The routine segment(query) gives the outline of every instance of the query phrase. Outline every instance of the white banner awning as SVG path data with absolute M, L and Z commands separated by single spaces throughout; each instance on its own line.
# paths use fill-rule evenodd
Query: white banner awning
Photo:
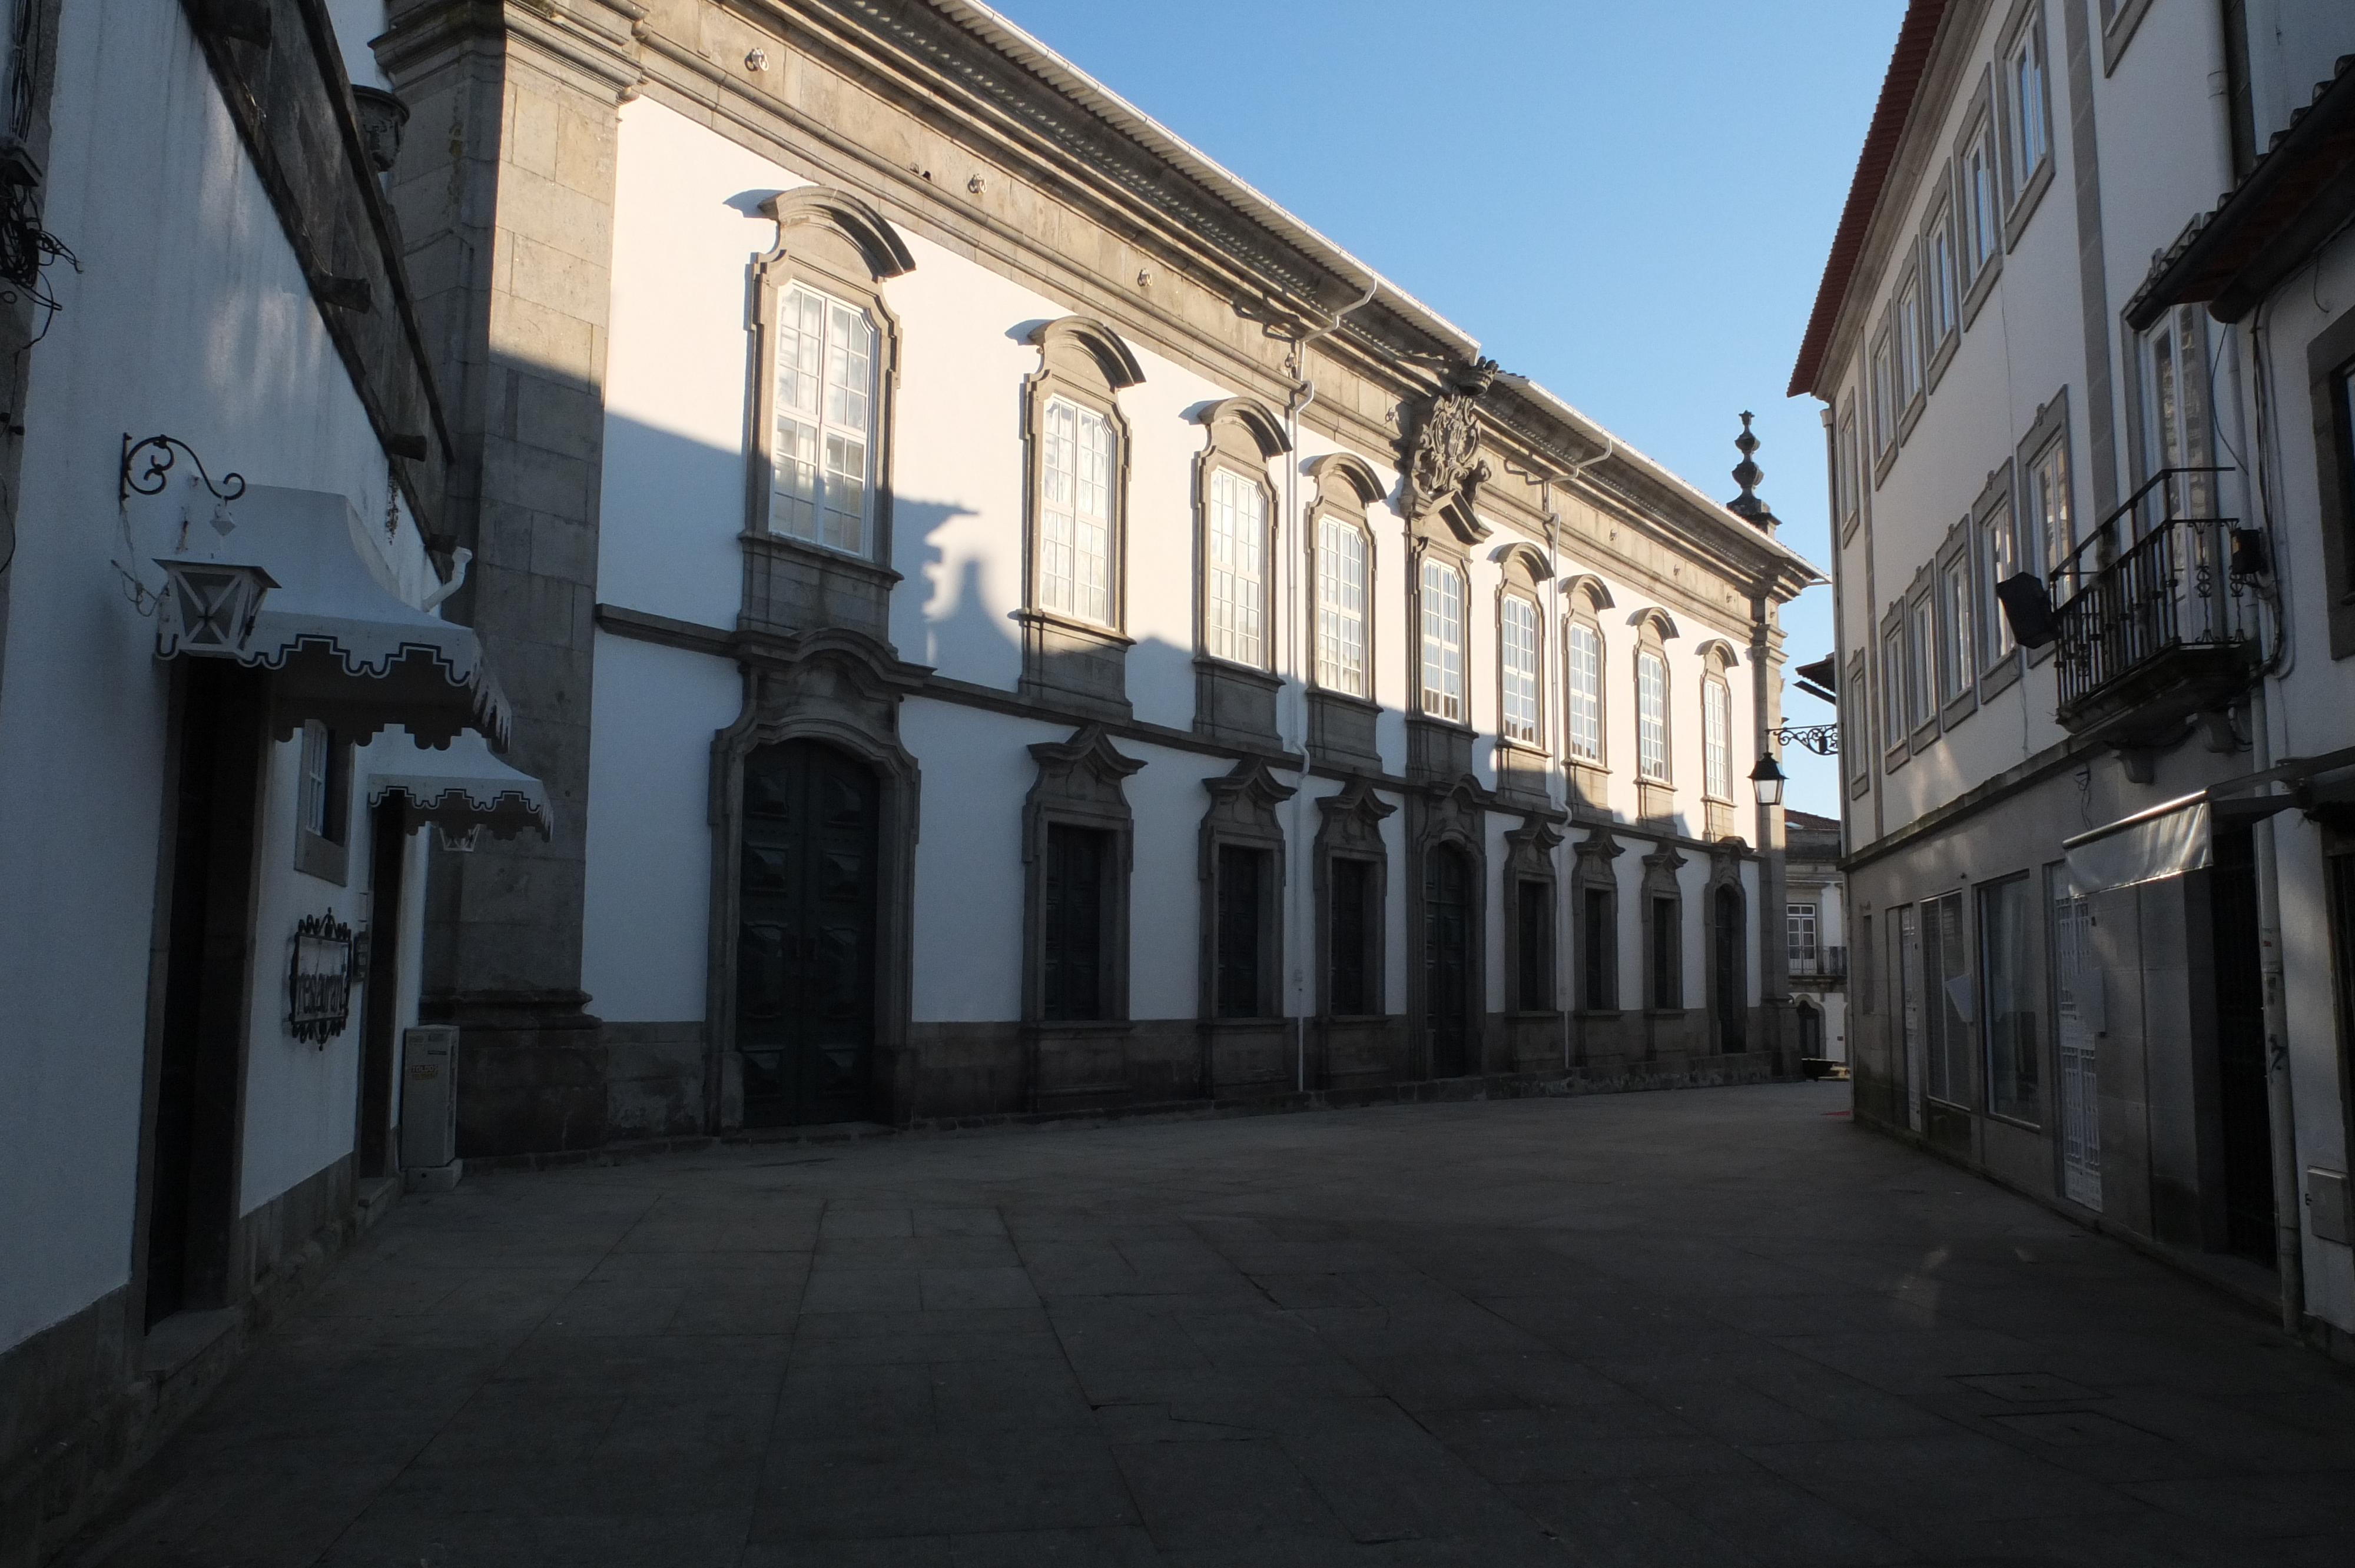
M 2072 880 L 2081 893 L 2091 894 L 2134 885 L 2207 867 L 2211 863 L 2211 807 L 2205 791 L 2157 806 L 2064 842 L 2063 847 Z
M 489 673 L 475 632 L 404 601 L 358 535 L 362 525 L 346 499 L 338 493 L 253 486 L 222 508 L 233 526 L 225 535 L 203 520 L 181 528 L 177 550 L 155 559 L 173 578 L 157 612 L 157 656 L 212 656 L 273 672 L 273 710 L 280 738 L 288 738 L 305 720 L 318 719 L 357 744 L 396 723 L 428 744 L 444 744 L 470 729 L 504 749 L 508 736 L 508 706 Z
M 371 749 L 367 798 L 371 809 L 395 798 L 405 801 L 412 826 L 432 823 L 455 838 L 480 825 L 500 839 L 512 839 L 527 830 L 537 830 L 544 840 L 552 836 L 552 812 L 541 782 L 494 758 L 481 736 L 470 731 L 460 734 L 445 748 L 434 749 L 390 737 Z

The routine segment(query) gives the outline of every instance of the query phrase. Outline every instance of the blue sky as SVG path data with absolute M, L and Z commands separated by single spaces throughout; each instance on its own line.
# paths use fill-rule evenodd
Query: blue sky
M 1533 377 L 1710 494 L 1730 497 L 1740 411 L 1756 412 L 1766 495 L 1793 546 L 1828 568 L 1823 442 L 1815 401 L 1783 395 L 1903 7 L 1899 0 L 1588 2 L 1584 0 L 992 0 L 1011 19 L 1474 335 L 1504 367 Z M 1832 650 L 1828 586 L 1786 610 L 1787 648 L 1797 663 Z M 1834 767 L 1792 748 L 1790 805 L 1837 814 Z M 1830 709 L 1788 689 L 1788 722 L 1829 722 Z

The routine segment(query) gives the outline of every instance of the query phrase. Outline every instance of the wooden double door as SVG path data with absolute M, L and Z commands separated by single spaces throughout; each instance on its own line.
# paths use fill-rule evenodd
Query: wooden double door
M 745 759 L 743 781 L 737 969 L 736 1046 L 741 1059 L 745 1126 L 767 1126 L 858 1120 L 870 1117 L 878 966 L 878 860 L 880 790 L 875 772 L 853 758 L 817 742 L 795 740 L 758 748 Z

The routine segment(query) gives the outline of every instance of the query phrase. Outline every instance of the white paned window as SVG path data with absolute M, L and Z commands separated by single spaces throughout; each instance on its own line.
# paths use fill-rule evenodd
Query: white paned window
M 1963 219 L 1965 257 L 1968 277 L 1974 283 L 1997 253 L 2000 241 L 2000 222 L 1993 127 L 1982 122 L 1964 156 L 1962 174 L 1964 207 Z
M 875 330 L 864 313 L 794 284 L 778 295 L 775 344 L 770 527 L 773 532 L 851 554 L 868 554 L 871 452 L 873 448 Z
M 1602 712 L 1602 649 L 1599 630 L 1585 622 L 1572 622 L 1568 630 L 1567 651 L 1568 676 L 1568 747 L 1572 758 L 1599 764 L 1603 758 Z
M 1365 537 L 1359 530 L 1338 517 L 1327 515 L 1319 520 L 1317 545 L 1317 683 L 1322 688 L 1360 697 L 1368 695 L 1366 640 L 1368 581 Z
M 1909 715 L 1912 725 L 1918 727 L 1932 721 L 1936 716 L 1935 675 L 1938 647 L 1935 633 L 1935 614 L 1934 603 L 1926 595 L 1911 606 L 1911 646 L 1909 652 Z
M 1942 207 L 1932 224 L 1924 248 L 1928 277 L 1927 306 L 1929 340 L 1933 345 L 1942 344 L 1955 328 L 1959 320 L 1956 287 L 1956 260 L 1952 207 Z
M 1885 333 L 1874 343 L 1871 357 L 1870 395 L 1875 456 L 1885 454 L 1893 448 L 1896 439 L 1898 402 L 1894 353 L 1890 336 Z
M 2011 142 L 2016 179 L 2023 187 L 2042 162 L 2047 153 L 2047 85 L 2041 16 L 2033 16 L 2014 46 L 2007 73 L 2012 133 Z
M 1663 781 L 1668 778 L 1668 673 L 1665 660 L 1655 652 L 1639 652 L 1636 661 L 1637 721 L 1637 766 L 1640 778 Z
M 1953 701 L 1968 692 L 1973 681 L 1976 641 L 1974 634 L 1972 590 L 1966 554 L 1950 560 L 1940 571 L 1940 586 L 1946 636 L 1941 647 L 1939 662 L 1939 695 L 1943 701 Z
M 1789 969 L 1796 974 L 1814 974 L 1818 961 L 1818 907 L 1815 903 L 1794 903 L 1787 904 L 1787 950 Z
M 1210 475 L 1209 568 L 1206 634 L 1210 655 L 1257 667 L 1264 664 L 1263 619 L 1267 518 L 1266 493 L 1260 486 L 1229 470 L 1218 469 Z
M 1731 707 L 1729 688 L 1723 681 L 1712 677 L 1703 683 L 1704 794 L 1712 799 L 1730 801 L 1731 748 Z
M 1102 624 L 1111 624 L 1111 512 L 1114 434 L 1106 418 L 1095 410 L 1059 398 L 1048 402 L 1041 460 L 1041 521 L 1039 548 L 1039 597 L 1042 609 Z
M 2071 503 L 2067 441 L 2056 437 L 2030 464 L 2028 478 L 2030 520 L 2041 546 L 2046 575 L 2050 579 L 2076 545 Z
M 1984 608 L 1982 662 L 1991 665 L 2010 652 L 2014 645 L 2009 620 L 2001 611 L 1995 588 L 2019 571 L 2019 554 L 2011 510 L 2008 503 L 1997 506 L 1980 524 L 1979 557 L 1984 574 L 1980 601 Z
M 1451 567 L 1433 559 L 1423 564 L 1421 575 L 1421 596 L 1423 712 L 1455 722 L 1465 722 L 1463 599 L 1462 578 Z
M 1853 394 L 1846 401 L 1838 429 L 1838 508 L 1840 524 L 1843 533 L 1857 523 L 1860 514 L 1859 443 Z
M 1881 681 L 1883 746 L 1894 747 L 1906 738 L 1909 730 L 1906 709 L 1905 651 L 1902 632 L 1892 627 L 1883 638 Z
M 1897 299 L 1894 320 L 1899 381 L 1899 407 L 1909 407 L 1914 398 L 1922 394 L 1924 382 L 1922 354 L 1921 293 L 1918 278 L 1909 278 Z
M 1503 602 L 1500 622 L 1500 659 L 1502 677 L 1503 735 L 1509 739 L 1536 745 L 1540 738 L 1538 612 L 1533 602 L 1508 595 Z
M 333 802 L 334 744 L 332 733 L 321 720 L 304 720 L 301 733 L 299 812 L 301 827 L 319 837 L 329 837 L 334 824 Z

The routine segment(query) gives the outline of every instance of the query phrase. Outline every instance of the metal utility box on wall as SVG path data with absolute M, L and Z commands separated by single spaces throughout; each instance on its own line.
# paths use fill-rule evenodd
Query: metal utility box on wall
M 2324 1168 L 2309 1168 L 2307 1172 L 2307 1198 L 2310 1228 L 2317 1239 L 2346 1245 L 2355 1242 L 2355 1215 L 2350 1215 L 2349 1173 Z
M 463 1169 L 456 1154 L 456 1098 L 455 1079 L 459 1030 L 453 1025 L 416 1026 L 404 1031 L 400 1139 L 404 1185 L 408 1191 L 448 1191 L 455 1186 Z

